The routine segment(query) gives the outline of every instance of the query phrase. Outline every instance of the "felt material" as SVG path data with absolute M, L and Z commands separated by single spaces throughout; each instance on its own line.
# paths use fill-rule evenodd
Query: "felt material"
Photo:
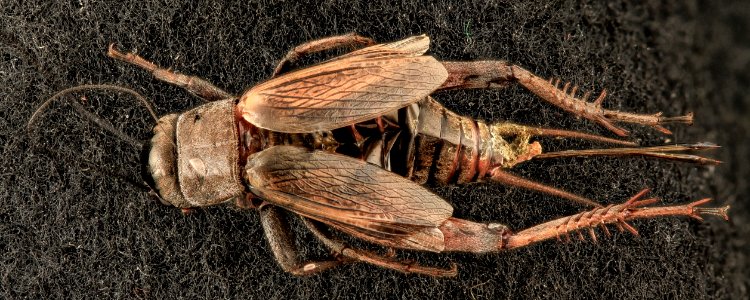
M 748 298 L 748 259 L 748 178 L 750 171 L 748 104 L 750 4 L 740 1 L 701 3 L 694 1 L 636 4 L 627 1 L 560 1 L 523 4 L 479 1 L 466 3 L 406 1 L 330 1 L 319 5 L 289 2 L 132 1 L 7 1 L 0 4 L 0 146 L 0 193 L 4 202 L 0 208 L 0 298 L 53 296 L 71 298 L 115 297 L 138 298 L 434 298 Z M 581 91 L 609 90 L 603 106 L 636 112 L 695 113 L 695 126 L 669 126 L 675 135 L 664 135 L 646 127 L 626 126 L 643 145 L 711 141 L 724 147 L 706 154 L 726 162 L 721 166 L 707 167 L 638 158 L 559 159 L 525 163 L 512 170 L 516 174 L 555 185 L 607 203 L 619 203 L 648 186 L 668 204 L 713 196 L 717 205 L 732 204 L 729 223 L 713 217 L 702 223 L 684 218 L 635 221 L 641 237 L 618 232 L 609 238 L 599 232 L 599 243 L 549 241 L 515 251 L 482 255 L 399 252 L 399 257 L 437 266 L 460 265 L 457 278 L 437 279 L 394 272 L 363 264 L 347 265 L 315 276 L 299 278 L 285 273 L 276 265 L 263 234 L 257 213 L 224 206 L 197 210 L 188 216 L 159 203 L 115 174 L 137 179 L 139 150 L 79 116 L 72 105 L 54 104 L 44 115 L 30 138 L 23 127 L 35 108 L 57 91 L 77 85 L 108 83 L 132 88 L 155 102 L 159 116 L 196 106 L 200 101 L 182 90 L 153 79 L 148 73 L 104 56 L 109 43 L 186 74 L 197 75 L 237 95 L 268 77 L 285 52 L 304 41 L 354 31 L 384 42 L 424 33 L 432 38 L 430 53 L 442 60 L 506 59 L 546 78 L 554 76 L 581 85 Z M 516 230 L 584 209 L 565 200 L 489 183 L 432 188 L 455 207 L 455 216 L 478 221 L 504 223 Z M 479 90 L 439 93 L 436 98 L 454 111 L 488 121 L 502 120 L 613 135 L 594 123 L 574 118 L 516 85 L 503 90 Z M 109 91 L 87 91 L 64 98 L 77 101 L 137 140 L 147 138 L 154 122 L 140 104 L 127 94 Z M 327 258 L 327 252 L 294 220 L 300 254 L 311 259 Z M 544 138 L 543 145 L 549 150 L 597 146 L 589 143 Z M 325 56 L 314 56 L 303 65 Z

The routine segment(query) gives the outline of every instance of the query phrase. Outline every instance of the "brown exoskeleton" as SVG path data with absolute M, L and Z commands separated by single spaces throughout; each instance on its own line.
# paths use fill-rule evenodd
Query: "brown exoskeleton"
M 597 122 L 622 137 L 628 133 L 612 123 L 623 122 L 648 125 L 668 134 L 663 123 L 692 123 L 692 115 L 668 117 L 621 112 L 602 108 L 605 91 L 594 102 L 587 102 L 588 94 L 578 98 L 577 88 L 542 79 L 524 69 L 503 61 L 442 62 L 424 54 L 430 44 L 427 36 L 417 36 L 386 44 L 375 44 L 371 39 L 352 34 L 321 39 L 294 48 L 279 64 L 270 80 L 256 85 L 237 98 L 202 79 L 172 72 L 131 53 L 121 53 L 111 46 L 107 55 L 145 69 L 159 79 L 182 87 L 210 102 L 182 113 L 169 114 L 159 119 L 147 148 L 146 180 L 163 202 L 183 209 L 213 205 L 233 200 L 242 207 L 257 207 L 273 253 L 283 269 L 297 275 L 316 273 L 348 261 L 364 262 L 395 270 L 439 276 L 455 276 L 457 268 L 441 269 L 403 262 L 349 246 L 320 230 L 323 225 L 385 247 L 440 252 L 456 251 L 482 253 L 520 247 L 586 229 L 595 240 L 594 227 L 614 224 L 637 235 L 628 220 L 667 216 L 689 216 L 700 220 L 705 213 L 727 218 L 727 208 L 700 208 L 710 198 L 675 206 L 650 207 L 657 198 L 642 199 L 647 189 L 621 204 L 602 206 L 588 198 L 513 175 L 504 170 L 533 158 L 605 155 L 641 155 L 706 164 L 719 163 L 712 159 L 675 152 L 715 147 L 709 144 L 637 147 L 634 143 L 578 132 L 501 123 L 489 124 L 452 113 L 429 96 L 437 90 L 474 88 L 500 88 L 513 83 L 521 84 L 539 97 L 571 113 Z M 488 180 L 539 191 L 595 207 L 588 211 L 547 222 L 516 233 L 498 223 L 482 224 L 452 217 L 452 206 L 426 188 L 422 183 L 457 184 Z M 323 244 L 337 254 L 338 260 L 302 262 L 295 252 L 292 237 L 282 217 L 285 211 L 296 213 Z M 556 136 L 623 145 L 628 147 L 543 153 L 540 143 L 530 139 L 535 136 Z M 287 63 L 305 54 L 345 46 L 367 46 L 359 50 L 310 67 L 282 74 Z

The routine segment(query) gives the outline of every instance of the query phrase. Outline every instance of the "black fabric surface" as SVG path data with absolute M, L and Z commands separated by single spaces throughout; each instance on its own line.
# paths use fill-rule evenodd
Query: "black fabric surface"
M 513 2 L 453 2 L 329 1 L 322 4 L 279 3 L 140 1 L 0 1 L 0 143 L 3 155 L 0 164 L 0 298 L 94 298 L 340 298 L 617 298 L 746 299 L 748 295 L 748 227 L 750 158 L 747 85 L 750 62 L 750 4 L 745 1 L 699 3 L 691 0 L 631 5 L 629 1 L 558 1 L 520 4 Z M 599 243 L 550 241 L 514 251 L 481 255 L 401 252 L 399 257 L 439 266 L 460 265 L 457 278 L 439 279 L 399 273 L 363 264 L 347 265 L 316 276 L 299 278 L 285 273 L 274 262 L 256 213 L 225 206 L 201 209 L 188 216 L 160 204 L 115 174 L 138 178 L 138 151 L 77 115 L 69 105 L 54 104 L 30 139 L 23 126 L 37 106 L 57 91 L 76 85 L 108 83 L 132 88 L 154 101 L 160 115 L 199 105 L 200 100 L 141 71 L 104 56 L 109 43 L 186 74 L 198 75 L 236 94 L 269 77 L 278 59 L 294 46 L 308 40 L 353 31 L 385 42 L 424 33 L 432 38 L 431 54 L 444 60 L 508 59 L 542 76 L 572 81 L 595 94 L 605 87 L 610 95 L 603 106 L 635 112 L 696 113 L 694 126 L 670 126 L 675 135 L 664 135 L 648 128 L 626 126 L 643 145 L 708 141 L 724 147 L 706 154 L 726 162 L 720 166 L 708 167 L 638 158 L 559 159 L 525 163 L 512 171 L 517 174 L 555 185 L 607 203 L 619 203 L 647 186 L 667 204 L 714 197 L 717 205 L 732 204 L 729 223 L 713 217 L 702 223 L 684 218 L 635 221 L 641 237 L 618 232 L 609 238 L 599 232 Z M 551 219 L 579 212 L 581 208 L 564 200 L 489 183 L 433 188 L 455 207 L 455 216 L 483 222 L 501 222 L 517 230 Z M 516 86 L 501 90 L 461 91 L 437 94 L 438 100 L 457 112 L 488 121 L 502 120 L 613 135 L 594 123 L 576 119 Z M 66 98 L 83 103 L 129 135 L 145 140 L 154 122 L 133 98 L 122 93 L 90 91 Z M 310 259 L 327 257 L 326 250 L 295 222 L 301 254 Z M 591 143 L 544 139 L 545 149 L 556 150 L 597 146 Z

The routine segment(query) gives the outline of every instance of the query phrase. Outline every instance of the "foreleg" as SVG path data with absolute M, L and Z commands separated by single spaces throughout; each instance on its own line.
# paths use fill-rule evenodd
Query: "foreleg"
M 109 57 L 135 65 L 152 73 L 156 79 L 178 86 L 199 97 L 207 101 L 213 101 L 231 98 L 234 96 L 219 88 L 207 81 L 198 77 L 185 75 L 174 72 L 168 69 L 163 68 L 133 53 L 122 53 L 116 50 L 114 44 L 110 44 L 107 54 Z

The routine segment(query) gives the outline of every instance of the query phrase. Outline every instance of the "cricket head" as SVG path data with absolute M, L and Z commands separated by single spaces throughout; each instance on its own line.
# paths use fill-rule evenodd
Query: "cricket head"
M 179 184 L 177 180 L 176 169 L 174 165 L 176 161 L 177 152 L 177 148 L 175 140 L 176 122 L 179 114 L 169 114 L 158 119 L 157 123 L 153 129 L 153 136 L 148 142 L 144 143 L 141 153 L 141 174 L 144 181 L 148 184 L 151 189 L 152 195 L 156 196 L 163 204 L 179 207 L 188 207 L 189 203 L 186 202 L 179 190 Z

